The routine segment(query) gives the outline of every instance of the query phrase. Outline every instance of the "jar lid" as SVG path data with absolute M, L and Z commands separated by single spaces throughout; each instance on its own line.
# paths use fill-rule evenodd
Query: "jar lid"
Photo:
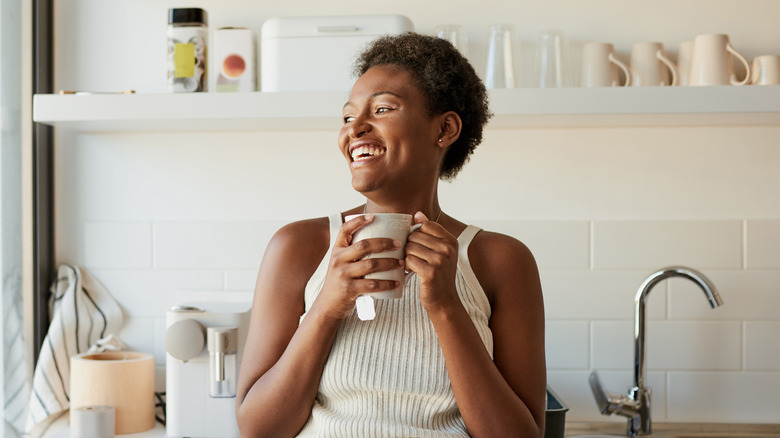
M 207 15 L 206 11 L 200 8 L 171 8 L 169 11 L 169 17 L 168 24 L 198 23 L 207 24 Z

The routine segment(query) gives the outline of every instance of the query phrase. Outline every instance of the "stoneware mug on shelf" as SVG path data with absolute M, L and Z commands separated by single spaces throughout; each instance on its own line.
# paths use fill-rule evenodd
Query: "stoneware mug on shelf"
M 758 85 L 773 85 L 780 84 L 780 55 L 765 55 L 754 58 L 751 68 L 751 84 Z
M 684 41 L 679 44 L 678 55 L 677 59 L 678 85 L 685 86 L 689 85 L 690 74 L 693 51 L 693 41 Z
M 649 86 L 678 85 L 678 76 L 676 67 L 665 54 L 663 44 L 658 42 L 638 42 L 633 44 L 631 54 L 630 63 L 631 81 L 633 86 Z
M 693 51 L 689 81 L 689 85 L 696 86 L 729 85 L 745 85 L 750 77 L 750 66 L 743 56 L 731 46 L 728 35 L 724 34 L 706 34 L 697 36 L 694 40 Z M 734 56 L 745 66 L 745 77 L 741 80 L 737 80 L 733 62 Z
M 400 249 L 371 254 L 368 258 L 394 258 L 400 260 L 405 258 L 404 252 L 408 237 L 411 233 L 419 228 L 421 224 L 412 224 L 412 215 L 396 213 L 373 213 L 374 218 L 372 222 L 357 230 L 353 235 L 352 243 L 371 238 L 389 238 L 400 242 Z M 372 273 L 365 276 L 365 278 L 373 279 L 394 280 L 400 283 L 399 287 L 391 290 L 365 294 L 376 299 L 392 299 L 401 298 L 405 282 L 409 278 L 403 268 L 389 271 Z M 363 214 L 346 216 L 345 221 L 351 220 Z
M 616 57 L 613 44 L 609 43 L 588 43 L 583 46 L 582 66 L 581 73 L 581 86 L 586 87 L 599 87 L 628 86 L 631 81 L 631 77 L 628 67 Z M 620 84 L 619 70 L 623 72 L 625 79 L 624 83 Z

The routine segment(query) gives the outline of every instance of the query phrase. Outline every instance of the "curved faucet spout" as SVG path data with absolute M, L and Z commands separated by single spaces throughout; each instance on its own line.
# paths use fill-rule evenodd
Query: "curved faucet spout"
M 651 394 L 650 389 L 646 384 L 646 345 L 645 341 L 646 325 L 646 300 L 649 293 L 656 284 L 665 279 L 672 277 L 681 277 L 689 279 L 698 285 L 704 292 L 712 308 L 716 308 L 723 304 L 718 292 L 712 282 L 702 273 L 690 268 L 679 266 L 670 266 L 653 273 L 641 284 L 635 298 L 634 341 L 635 339 L 634 387 L 629 390 L 628 396 L 619 396 L 605 391 L 601 384 L 595 371 L 591 374 L 590 384 L 600 409 L 604 415 L 618 414 L 628 417 L 627 436 L 633 437 L 639 434 L 644 435 L 650 434 L 652 429 L 651 416 Z
M 723 304 L 716 287 L 704 274 L 694 269 L 681 266 L 670 266 L 652 273 L 640 286 L 635 298 L 634 336 L 635 344 L 634 383 L 636 388 L 646 388 L 646 344 L 645 340 L 646 334 L 646 300 L 649 293 L 656 284 L 668 278 L 675 277 L 687 278 L 697 284 L 703 291 L 712 308 L 716 308 Z

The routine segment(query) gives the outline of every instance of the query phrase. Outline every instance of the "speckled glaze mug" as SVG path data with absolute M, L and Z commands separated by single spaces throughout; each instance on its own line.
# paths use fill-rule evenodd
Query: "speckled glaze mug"
M 404 252 L 408 237 L 413 232 L 420 228 L 421 224 L 413 224 L 413 218 L 410 214 L 390 213 L 373 213 L 374 218 L 372 222 L 357 230 L 353 235 L 352 243 L 369 238 L 389 238 L 400 242 L 400 249 L 372 254 L 368 258 L 394 258 L 400 260 L 405 258 Z M 376 299 L 396 299 L 402 297 L 404 285 L 409 276 L 404 269 L 397 269 L 389 271 L 379 272 L 366 275 L 365 278 L 398 281 L 400 285 L 395 289 L 367 294 Z M 349 221 L 364 214 L 346 216 L 345 220 Z

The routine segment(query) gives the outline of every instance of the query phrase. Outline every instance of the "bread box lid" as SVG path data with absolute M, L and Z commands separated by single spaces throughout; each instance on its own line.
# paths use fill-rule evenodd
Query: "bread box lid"
M 407 17 L 400 15 L 366 15 L 362 16 L 278 17 L 269 19 L 263 25 L 261 35 L 261 90 L 265 92 L 288 91 L 349 91 L 353 83 L 352 70 L 355 56 L 371 41 L 383 35 L 398 34 L 413 30 L 413 24 Z
M 399 33 L 413 30 L 413 25 L 410 19 L 402 15 L 358 15 L 354 16 L 320 16 L 298 17 L 273 17 L 263 23 L 261 37 L 264 40 L 286 38 L 320 37 L 371 36 Z

